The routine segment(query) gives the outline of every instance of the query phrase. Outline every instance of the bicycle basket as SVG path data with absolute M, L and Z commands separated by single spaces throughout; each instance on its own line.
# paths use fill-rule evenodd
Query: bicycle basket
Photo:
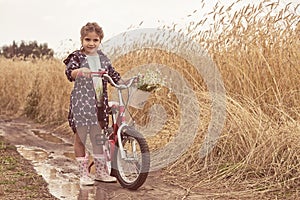
M 146 103 L 151 92 L 148 92 L 140 90 L 135 87 L 131 87 L 129 90 L 129 100 L 128 105 L 130 106 L 138 109 L 142 109 Z

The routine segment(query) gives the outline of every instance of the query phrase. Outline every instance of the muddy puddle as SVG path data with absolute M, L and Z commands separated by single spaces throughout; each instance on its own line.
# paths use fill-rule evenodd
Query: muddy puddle
M 69 167 L 65 166 L 62 167 L 55 164 L 58 163 L 63 162 L 65 159 L 67 163 L 68 158 L 65 158 L 61 156 L 55 156 L 53 152 L 47 152 L 41 148 L 19 145 L 17 145 L 17 150 L 22 156 L 28 160 L 30 160 L 38 174 L 42 175 L 45 180 L 48 184 L 49 192 L 54 196 L 60 199 L 69 199 L 67 200 L 77 199 L 79 192 L 80 188 L 78 182 L 77 176 L 74 172 L 76 171 L 74 163 L 73 165 L 73 170 L 71 164 Z M 69 165 L 73 162 L 69 161 Z
M 57 155 L 53 152 L 48 152 L 40 148 L 21 145 L 17 145 L 17 150 L 22 156 L 28 160 L 30 160 L 38 174 L 42 175 L 42 176 L 48 184 L 49 192 L 54 196 L 59 199 L 74 200 L 93 200 L 120 199 L 117 198 L 125 195 L 130 199 L 135 194 L 126 195 L 129 191 L 122 188 L 120 186 L 118 183 L 104 183 L 96 182 L 94 186 L 80 186 L 77 171 L 77 167 L 76 163 L 72 160 L 74 156 L 71 152 L 64 152 L 60 155 Z M 112 192 L 107 189 L 108 187 L 116 192 Z
M 40 147 L 28 145 L 16 145 L 18 151 L 23 157 L 31 162 L 38 174 L 42 176 L 48 184 L 49 192 L 58 199 L 77 200 L 104 199 L 112 199 L 108 197 L 109 193 L 105 191 L 101 185 L 89 186 L 80 186 L 79 182 L 77 164 L 75 160 L 75 156 L 73 152 L 73 147 L 70 145 L 66 145 L 65 140 L 54 135 L 48 133 L 42 130 L 35 129 L 31 129 L 30 133 L 41 140 L 40 146 L 46 146 L 41 144 L 41 143 L 50 144 L 57 144 L 57 148 L 53 148 L 45 149 Z M 0 130 L 0 134 L 5 133 Z
M 62 138 L 46 131 L 41 129 L 32 129 L 29 125 L 25 124 L 10 122 L 6 122 L 5 127 L 14 128 L 10 135 L 6 134 L 8 130 L 0 128 L 0 135 L 12 138 L 14 138 L 12 142 L 16 144 L 17 151 L 26 159 L 30 161 L 39 175 L 41 175 L 48 184 L 49 192 L 58 199 L 76 200 L 91 199 L 108 199 L 106 198 L 98 198 L 99 195 L 104 195 L 99 193 L 99 188 L 95 186 L 91 187 L 85 187 L 81 188 L 79 184 L 78 172 L 77 165 L 73 151 L 73 146 L 67 138 Z M 20 129 L 16 129 L 15 127 L 22 128 L 20 133 Z M 29 128 L 26 132 L 23 130 Z M 14 137 L 13 134 L 17 134 Z

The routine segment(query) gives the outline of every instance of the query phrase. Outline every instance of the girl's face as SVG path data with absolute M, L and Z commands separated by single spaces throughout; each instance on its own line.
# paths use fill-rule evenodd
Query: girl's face
M 86 35 L 81 39 L 83 50 L 86 55 L 97 55 L 97 51 L 99 47 L 100 43 L 101 42 L 99 36 L 95 33 L 97 32 L 88 32 L 87 35 Z

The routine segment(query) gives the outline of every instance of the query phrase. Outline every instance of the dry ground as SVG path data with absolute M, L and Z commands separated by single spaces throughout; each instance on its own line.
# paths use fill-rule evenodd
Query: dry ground
M 11 199 L 17 200 L 22 199 L 22 200 L 27 199 L 57 199 L 50 194 L 45 181 L 41 176 L 37 174 L 30 162 L 25 159 L 17 152 L 16 147 L 7 142 L 4 137 L 0 136 L 0 199 L 10 200 Z

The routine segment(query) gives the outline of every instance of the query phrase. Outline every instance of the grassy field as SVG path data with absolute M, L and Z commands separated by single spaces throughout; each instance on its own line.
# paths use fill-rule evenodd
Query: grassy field
M 276 15 L 263 11 L 261 5 L 255 6 L 246 6 L 231 15 L 227 12 L 231 8 L 217 7 L 208 17 L 215 18 L 215 24 L 206 32 L 196 31 L 198 26 L 204 24 L 205 20 L 191 24 L 189 28 L 189 34 L 210 52 L 222 75 L 227 95 L 227 116 L 221 137 L 214 149 L 205 159 L 199 159 L 199 149 L 210 119 L 210 99 L 203 81 L 196 73 L 192 73 L 193 67 L 185 60 L 169 53 L 150 49 L 139 52 L 133 52 L 112 62 L 115 68 L 122 73 L 127 72 L 129 66 L 135 66 L 155 62 L 170 66 L 177 71 L 188 80 L 197 96 L 202 108 L 201 115 L 203 122 L 199 128 L 199 133 L 189 151 L 174 163 L 165 169 L 169 176 L 166 180 L 184 187 L 189 192 L 200 192 L 204 190 L 209 190 L 212 197 L 263 198 L 294 199 L 300 196 L 300 92 L 299 84 L 300 70 L 300 16 L 292 13 L 288 6 L 280 9 Z M 66 122 L 69 100 L 69 96 L 72 86 L 66 79 L 62 62 L 58 60 L 14 61 L 0 58 L 0 83 L 1 87 L 0 100 L 1 113 L 20 115 L 25 114 L 36 121 L 50 125 L 61 131 L 70 132 Z M 166 93 L 163 89 L 153 94 L 149 101 L 161 102 L 168 112 L 168 123 L 177 124 L 178 102 L 172 98 L 165 99 Z M 150 144 L 169 141 L 172 131 L 166 126 L 163 131 L 151 140 Z M 140 116 L 140 123 L 147 123 L 146 106 L 143 111 L 139 111 L 135 114 Z M 269 8 L 276 9 L 278 4 L 268 1 Z
M 8 200 L 16 199 L 14 200 L 33 199 L 41 199 L 56 200 L 57 198 L 53 197 L 49 192 L 47 185 L 44 180 L 42 176 L 36 174 L 36 172 L 32 165 L 30 165 L 30 162 L 24 158 L 17 152 L 16 147 L 6 142 L 4 136 L 0 136 L 0 191 L 0 198 Z

